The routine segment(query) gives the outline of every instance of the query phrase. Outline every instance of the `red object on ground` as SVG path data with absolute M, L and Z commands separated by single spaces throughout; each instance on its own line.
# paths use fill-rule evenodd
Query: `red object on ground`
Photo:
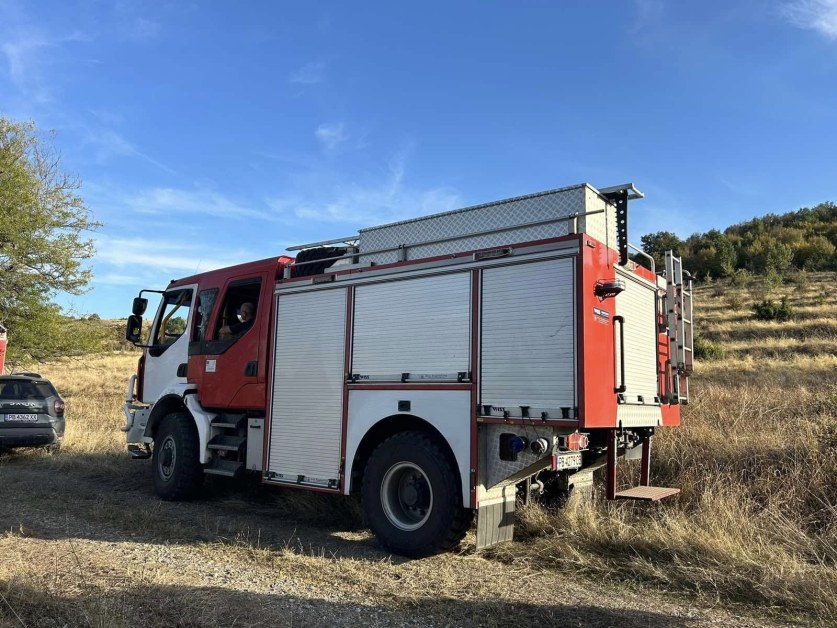
M 2 375 L 4 366 L 6 348 L 7 344 L 7 339 L 6 328 L 0 325 L 0 375 Z

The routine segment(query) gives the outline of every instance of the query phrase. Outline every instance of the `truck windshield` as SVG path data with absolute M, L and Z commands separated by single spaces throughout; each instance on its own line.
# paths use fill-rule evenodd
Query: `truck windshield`
M 174 343 L 186 330 L 192 298 L 192 290 L 180 290 L 166 293 L 160 313 L 159 321 L 156 327 L 153 341 L 153 345 L 165 345 Z

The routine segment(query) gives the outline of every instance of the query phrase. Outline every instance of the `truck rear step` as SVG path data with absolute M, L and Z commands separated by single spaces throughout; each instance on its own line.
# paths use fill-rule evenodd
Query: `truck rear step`
M 680 489 L 674 488 L 647 486 L 638 486 L 633 488 L 618 492 L 614 495 L 616 499 L 631 499 L 643 501 L 657 501 L 674 495 L 680 492 Z
M 650 486 L 650 462 L 651 436 L 647 435 L 642 439 L 641 452 L 640 486 L 635 487 L 621 491 L 616 492 L 617 480 L 617 465 L 618 451 L 617 430 L 611 430 L 608 436 L 606 492 L 608 500 L 623 499 L 630 499 L 644 501 L 657 501 L 680 493 L 680 488 L 658 487 Z

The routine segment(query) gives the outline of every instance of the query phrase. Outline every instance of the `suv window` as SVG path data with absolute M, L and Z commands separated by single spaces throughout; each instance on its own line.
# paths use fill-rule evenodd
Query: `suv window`
M 34 382 L 27 380 L 12 380 L 0 384 L 0 399 L 43 399 L 55 394 L 51 386 L 45 382 Z

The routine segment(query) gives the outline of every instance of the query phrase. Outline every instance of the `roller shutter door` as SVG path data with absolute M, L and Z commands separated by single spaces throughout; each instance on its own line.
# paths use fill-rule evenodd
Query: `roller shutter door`
M 268 476 L 277 481 L 299 482 L 302 475 L 302 483 L 335 487 L 339 476 L 343 397 L 346 307 L 346 289 L 330 289 L 313 292 L 278 296 L 274 372 L 271 411 L 271 423 Z

